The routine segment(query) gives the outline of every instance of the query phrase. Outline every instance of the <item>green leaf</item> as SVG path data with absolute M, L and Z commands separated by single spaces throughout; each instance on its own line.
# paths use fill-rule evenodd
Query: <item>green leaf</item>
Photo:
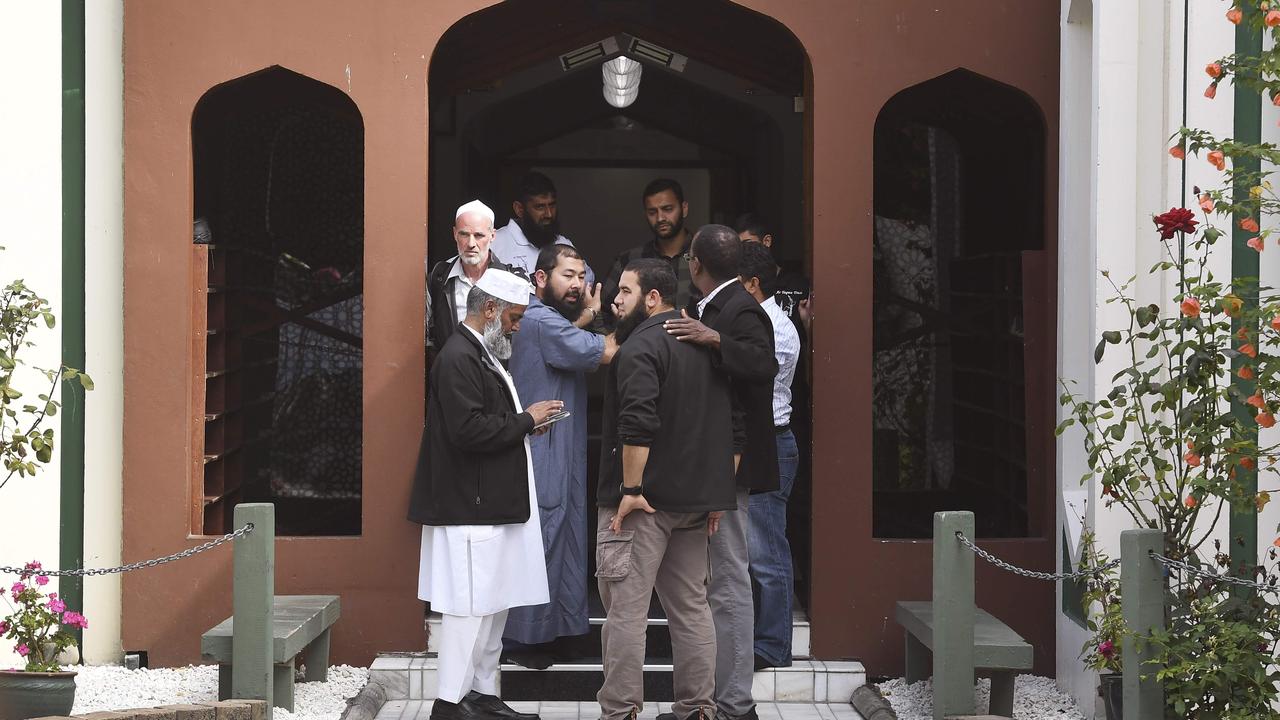
M 1122 337 L 1120 331 L 1104 331 L 1101 335 L 1102 339 L 1108 343 L 1113 344 L 1120 344 Z
M 1095 364 L 1099 364 L 1102 358 L 1107 344 L 1105 340 L 1101 340 L 1095 348 L 1094 355 Z
M 94 388 L 94 384 L 90 376 L 84 373 L 77 373 L 81 384 L 86 391 L 92 391 Z

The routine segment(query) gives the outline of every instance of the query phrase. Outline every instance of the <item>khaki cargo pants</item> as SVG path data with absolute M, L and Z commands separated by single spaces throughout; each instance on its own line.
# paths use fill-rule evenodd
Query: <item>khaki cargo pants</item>
M 708 719 L 714 717 L 716 635 L 707 599 L 708 563 L 707 513 L 633 512 L 627 516 L 618 535 L 608 529 L 616 508 L 598 510 L 599 526 L 596 549 L 598 583 L 606 614 L 602 638 L 604 683 L 597 696 L 603 720 L 619 720 L 643 709 L 643 670 L 648 613 L 651 595 L 655 588 L 667 616 L 672 643 L 674 699 L 672 710 L 679 720 L 697 716 L 700 708 Z

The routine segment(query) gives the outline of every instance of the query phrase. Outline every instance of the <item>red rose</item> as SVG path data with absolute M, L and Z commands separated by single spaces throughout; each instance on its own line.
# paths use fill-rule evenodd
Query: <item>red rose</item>
M 1153 221 L 1156 225 L 1162 239 L 1167 240 L 1173 238 L 1177 232 L 1194 233 L 1198 223 L 1193 212 L 1185 208 L 1179 208 L 1175 207 L 1164 213 L 1153 217 Z

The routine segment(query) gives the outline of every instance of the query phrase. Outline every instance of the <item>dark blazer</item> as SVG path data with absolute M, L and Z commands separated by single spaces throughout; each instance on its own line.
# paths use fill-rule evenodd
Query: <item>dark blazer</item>
M 456 279 L 450 279 L 449 275 L 458 259 L 456 255 L 450 259 L 439 262 L 433 267 L 428 276 L 427 288 L 431 303 L 431 313 L 428 319 L 427 336 L 432 342 L 437 352 L 441 350 L 457 326 L 457 311 L 453 290 Z M 488 267 L 504 270 L 525 277 L 524 268 L 516 268 L 501 261 L 497 256 L 490 252 Z
M 599 507 L 616 507 L 621 499 L 619 487 L 623 479 L 622 445 L 649 447 L 650 452 L 642 480 L 645 497 L 655 509 L 671 512 L 706 512 L 736 508 L 732 454 L 731 404 L 727 376 L 713 368 L 708 354 L 667 334 L 661 323 L 679 316 L 673 310 L 649 317 L 636 328 L 619 349 L 610 367 L 604 402 L 598 496 Z
M 728 374 L 731 380 L 735 425 L 741 429 L 738 436 L 742 457 L 737 478 L 739 486 L 757 492 L 777 490 L 779 486 L 776 434 L 773 422 L 773 384 L 778 368 L 775 354 L 773 327 L 768 315 L 739 282 L 733 282 L 716 294 L 703 311 L 701 321 L 721 335 L 719 352 L 712 352 L 713 364 Z
M 501 374 L 473 333 L 458 327 L 437 357 L 429 377 L 426 421 L 407 519 L 425 525 L 490 525 L 522 523 L 530 517 L 528 464 L 524 440 L 535 424 L 528 412 L 515 412 L 516 404 Z

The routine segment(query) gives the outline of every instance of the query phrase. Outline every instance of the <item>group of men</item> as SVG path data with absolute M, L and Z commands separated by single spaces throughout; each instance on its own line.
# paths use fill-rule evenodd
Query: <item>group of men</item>
M 656 591 L 668 619 L 675 666 L 673 720 L 756 718 L 751 691 L 753 670 L 790 664 L 792 567 L 785 531 L 786 503 L 798 466 L 798 448 L 789 427 L 791 382 L 801 350 L 797 330 L 772 297 L 778 270 L 758 223 L 738 229 L 708 224 L 691 235 L 684 225 L 689 210 L 679 183 L 655 179 L 642 193 L 653 241 L 619 255 L 601 289 L 579 251 L 559 231 L 555 188 L 547 177 L 532 172 L 520 182 L 509 223 L 495 233 L 493 210 L 476 200 L 458 208 L 453 229 L 459 255 L 432 267 L 428 277 L 428 340 L 432 347 L 424 433 L 408 518 L 423 525 L 418 594 L 441 618 L 438 685 L 432 720 L 537 719 L 514 711 L 496 696 L 501 655 L 533 667 L 545 667 L 554 655 L 556 639 L 587 634 L 587 373 L 607 366 L 597 487 L 596 579 L 606 615 L 601 644 L 605 680 L 597 696 L 604 720 L 634 718 L 643 706 L 643 669 L 650 596 Z

